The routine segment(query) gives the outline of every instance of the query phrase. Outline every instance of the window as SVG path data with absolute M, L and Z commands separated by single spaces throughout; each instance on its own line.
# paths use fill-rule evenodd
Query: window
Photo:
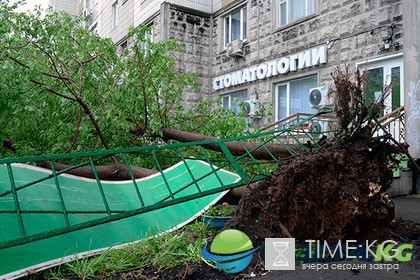
M 229 15 L 224 18 L 224 46 L 226 47 L 227 44 L 232 41 L 240 39 L 241 40 L 246 40 L 247 34 L 246 30 L 247 28 L 247 11 L 246 7 L 243 8 Z
M 112 6 L 112 28 L 115 28 L 118 24 L 118 2 L 114 2 L 114 4 Z
M 128 45 L 127 39 L 125 42 L 124 40 L 124 42 L 120 44 L 120 51 L 121 55 L 119 56 L 123 56 L 126 49 L 127 49 Z
M 97 35 L 98 35 L 98 23 L 96 23 L 92 25 L 91 29 L 93 32 L 94 33 Z
M 401 55 L 396 56 L 369 62 L 358 65 L 362 72 L 367 71 L 366 75 L 367 81 L 364 87 L 364 96 L 366 104 L 368 105 L 373 102 L 377 102 L 381 100 L 384 87 L 392 84 L 390 94 L 386 96 L 384 101 L 385 109 L 381 112 L 383 116 L 404 105 L 403 75 L 403 59 Z
M 275 85 L 276 91 L 275 97 L 276 111 L 276 121 L 287 117 L 290 115 L 297 113 L 315 113 L 318 111 L 315 109 L 310 107 L 309 100 L 309 90 L 312 88 L 317 87 L 317 76 L 308 77 L 284 83 L 280 83 Z
M 314 14 L 317 10 L 317 6 L 318 0 L 276 0 L 276 27 L 278 28 L 293 22 L 299 19 L 309 15 Z
M 143 49 L 147 49 L 147 44 L 150 43 L 148 42 L 153 43 L 153 28 L 152 26 L 148 26 L 148 30 L 145 32 L 144 37 L 144 41 L 141 42 L 141 48 Z
M 229 109 L 234 110 L 239 113 L 241 110 L 241 106 L 240 108 L 239 102 L 237 103 L 236 101 L 246 101 L 247 99 L 247 91 L 245 90 L 241 90 L 243 91 L 239 91 L 225 95 L 222 96 L 223 102 L 223 108 L 225 109 Z

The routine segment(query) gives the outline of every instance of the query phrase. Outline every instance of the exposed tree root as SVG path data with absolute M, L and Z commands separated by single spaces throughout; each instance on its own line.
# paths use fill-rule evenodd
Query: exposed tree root
M 392 226 L 395 220 L 393 202 L 386 193 L 392 182 L 392 165 L 395 161 L 392 155 L 401 151 L 385 138 L 379 140 L 374 138 L 374 127 L 369 125 L 383 106 L 383 101 L 375 104 L 365 104 L 362 88 L 364 77 L 357 72 L 354 78 L 346 68 L 346 72 L 336 71 L 333 76 L 335 84 L 335 108 L 342 132 L 341 138 L 331 146 L 321 148 L 292 161 L 280 165 L 277 171 L 269 178 L 250 188 L 250 192 L 241 199 L 234 216 L 227 226 L 231 228 L 242 229 L 261 245 L 266 237 L 287 237 L 287 231 L 299 242 L 308 239 L 326 240 L 333 242 L 343 239 L 364 239 Z

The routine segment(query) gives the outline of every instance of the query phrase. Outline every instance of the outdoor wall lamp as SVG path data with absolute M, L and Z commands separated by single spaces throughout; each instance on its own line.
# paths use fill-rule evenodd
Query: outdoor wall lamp
M 383 43 L 383 44 L 380 48 L 379 50 L 382 51 L 389 50 L 391 46 L 391 39 L 387 38 L 384 38 Z
M 396 26 L 393 22 L 388 28 L 388 36 L 384 37 L 383 40 L 383 44 L 379 49 L 380 51 L 384 51 L 388 50 L 393 46 L 392 44 L 394 32 L 394 30 Z M 394 46 L 395 49 L 399 48 L 399 44 L 395 43 Z

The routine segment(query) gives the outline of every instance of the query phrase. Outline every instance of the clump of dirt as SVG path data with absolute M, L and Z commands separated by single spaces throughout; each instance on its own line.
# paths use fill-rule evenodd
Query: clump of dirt
M 282 225 L 298 240 L 315 239 L 334 241 L 344 238 L 360 238 L 379 227 L 390 226 L 394 218 L 392 202 L 384 192 L 391 186 L 392 174 L 389 164 L 389 151 L 391 147 L 384 143 L 367 141 L 363 136 L 351 142 L 345 141 L 337 143 L 330 147 L 322 148 L 314 154 L 302 157 L 280 166 L 273 176 L 256 185 L 240 202 L 234 216 L 229 223 L 228 227 L 244 230 L 247 233 L 254 233 L 254 240 L 262 240 L 267 237 L 287 237 Z
M 307 239 L 317 239 L 335 242 L 341 239 L 366 239 L 371 233 L 388 229 L 394 223 L 394 205 L 386 193 L 392 183 L 392 155 L 397 150 L 385 139 L 375 141 L 372 120 L 381 104 L 365 105 L 362 92 L 363 77 L 356 72 L 354 81 L 348 71 L 344 73 L 338 71 L 333 75 L 336 87 L 335 95 L 337 116 L 342 126 L 340 140 L 331 145 L 322 147 L 310 154 L 281 165 L 272 176 L 250 188 L 251 191 L 242 198 L 233 217 L 226 227 L 244 230 L 259 246 L 268 237 L 286 237 L 291 235 L 299 241 Z

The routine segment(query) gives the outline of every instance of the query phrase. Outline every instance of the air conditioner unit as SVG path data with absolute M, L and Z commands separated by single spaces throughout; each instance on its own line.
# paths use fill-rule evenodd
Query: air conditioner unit
M 260 104 L 258 100 L 248 100 L 244 102 L 243 109 L 245 112 L 246 117 L 253 118 L 261 118 L 260 113 L 259 108 L 260 110 Z
M 324 133 L 329 132 L 333 129 L 330 128 L 329 122 L 325 120 L 317 120 L 310 123 L 309 128 L 309 133 L 313 138 L 318 139 L 324 135 Z
M 328 89 L 325 85 L 321 87 L 313 88 L 309 90 L 309 102 L 311 107 L 314 108 L 319 108 L 332 107 L 333 105 L 333 99 L 328 93 Z
M 231 57 L 234 56 L 242 56 L 243 54 L 243 41 L 241 40 L 235 40 L 230 42 L 229 42 L 226 47 L 226 50 L 227 56 Z

